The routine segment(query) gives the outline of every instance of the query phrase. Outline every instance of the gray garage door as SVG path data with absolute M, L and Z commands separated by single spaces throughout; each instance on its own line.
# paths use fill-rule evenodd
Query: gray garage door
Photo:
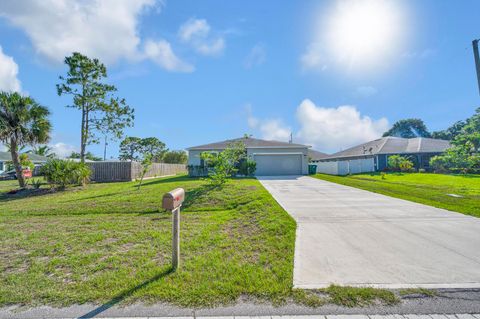
M 261 155 L 257 154 L 253 156 L 256 163 L 256 175 L 261 176 L 284 175 L 302 175 L 302 159 L 301 155 L 297 154 L 267 155 Z

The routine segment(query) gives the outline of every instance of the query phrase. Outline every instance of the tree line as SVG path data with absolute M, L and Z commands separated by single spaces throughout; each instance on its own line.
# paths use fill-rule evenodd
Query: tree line
M 75 51 L 72 55 L 66 57 L 64 61 L 68 68 L 66 75 L 59 77 L 59 82 L 56 86 L 57 96 L 67 96 L 71 98 L 71 102 L 66 107 L 75 109 L 80 111 L 81 118 L 80 137 L 80 152 L 73 152 L 69 158 L 78 158 L 82 164 L 87 159 L 96 160 L 100 159 L 87 150 L 88 145 L 99 143 L 101 137 L 109 137 L 113 139 L 120 139 L 124 134 L 124 130 L 129 127 L 133 127 L 135 110 L 127 104 L 126 100 L 117 96 L 117 88 L 113 85 L 106 82 L 107 76 L 107 67 L 97 59 L 88 57 Z M 20 188 L 26 187 L 25 179 L 23 175 L 22 162 L 26 162 L 25 158 L 20 158 L 20 152 L 28 145 L 33 147 L 29 152 L 50 157 L 56 157 L 47 145 L 39 146 L 49 142 L 52 126 L 49 119 L 50 113 L 48 108 L 38 103 L 34 98 L 15 92 L 0 92 L 0 140 L 9 150 Z M 186 161 L 186 155 L 181 151 L 169 151 L 165 149 L 165 144 L 154 138 L 142 139 L 142 152 L 151 151 L 155 158 L 167 162 L 177 162 L 182 163 Z

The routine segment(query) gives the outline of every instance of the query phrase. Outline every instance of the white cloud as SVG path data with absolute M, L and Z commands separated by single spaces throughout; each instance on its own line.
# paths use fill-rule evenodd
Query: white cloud
M 78 148 L 72 145 L 60 142 L 59 143 L 51 144 L 48 146 L 51 148 L 51 152 L 55 153 L 56 156 L 62 158 L 70 156 L 72 152 L 78 152 Z
M 365 97 L 369 97 L 376 94 L 378 92 L 376 88 L 371 86 L 361 86 L 356 88 L 356 93 L 358 96 Z
M 194 66 L 183 61 L 176 56 L 173 51 L 171 47 L 170 43 L 164 40 L 156 41 L 151 40 L 147 40 L 144 47 L 144 53 L 146 57 L 150 59 L 163 68 L 169 71 L 184 72 L 194 72 Z
M 138 24 L 141 13 L 159 3 L 154 0 L 128 0 L 124 1 L 112 0 L 24 0 L 20 1 L 14 0 L 3 0 L 0 4 L 0 15 L 7 19 L 12 24 L 24 30 L 30 39 L 35 50 L 42 56 L 55 63 L 62 62 L 65 56 L 70 55 L 73 51 L 78 51 L 90 56 L 98 58 L 108 64 L 113 63 L 123 58 L 134 60 L 140 56 L 138 49 L 141 40 L 138 34 Z
M 297 137 L 304 143 L 308 144 L 321 151 L 333 152 L 371 140 L 378 138 L 389 128 L 388 120 L 385 117 L 378 120 L 373 120 L 369 117 L 361 114 L 355 107 L 346 105 L 335 108 L 329 108 L 316 106 L 311 100 L 306 99 L 298 106 L 296 114 L 300 127 Z
M 378 138 L 389 128 L 388 120 L 384 118 L 373 120 L 369 117 L 361 114 L 354 106 L 341 106 L 334 108 L 322 107 L 316 106 L 310 99 L 304 99 L 297 108 L 296 113 L 296 118 L 298 123 L 299 129 L 298 133 L 294 134 L 294 142 L 307 144 L 320 151 L 332 153 L 358 144 Z M 247 104 L 246 108 L 247 116 L 247 120 L 249 127 L 260 132 L 262 138 L 273 140 L 285 141 L 289 140 L 292 129 L 281 120 L 277 118 L 271 119 L 259 119 L 253 116 L 251 106 Z
M 327 63 L 325 58 L 325 54 L 323 51 L 322 46 L 316 43 L 313 43 L 307 46 L 306 52 L 301 55 L 300 60 L 302 70 L 312 70 L 323 71 L 327 69 Z
M 261 138 L 268 140 L 289 141 L 290 137 L 291 131 L 290 127 L 286 126 L 281 119 L 269 119 L 261 120 L 253 116 L 252 112 L 252 108 L 250 104 L 247 104 L 245 108 L 247 113 L 247 121 L 250 128 L 257 130 L 261 133 Z
M 18 66 L 13 58 L 3 53 L 2 47 L 0 45 L 0 90 L 7 91 L 15 91 L 19 92 L 21 90 L 21 86 L 20 82 L 17 77 L 18 75 Z
M 211 27 L 205 19 L 189 19 L 179 28 L 178 35 L 181 41 L 185 43 L 189 44 L 199 53 L 203 55 L 212 56 L 220 55 L 224 51 L 225 47 L 225 41 L 223 37 L 219 35 L 213 36 L 211 34 Z
M 248 69 L 261 65 L 266 62 L 266 52 L 265 47 L 261 44 L 256 44 L 250 51 L 248 55 L 246 57 L 244 62 L 244 66 Z
M 405 58 L 409 58 L 414 59 L 416 58 L 421 59 L 426 59 L 436 55 L 437 53 L 438 52 L 434 49 L 430 49 L 429 48 L 419 51 L 408 51 L 403 54 L 404 59 Z

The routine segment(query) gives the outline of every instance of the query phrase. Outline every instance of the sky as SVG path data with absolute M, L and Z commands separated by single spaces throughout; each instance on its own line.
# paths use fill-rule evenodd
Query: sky
M 57 95 L 55 86 L 66 72 L 64 57 L 75 51 L 100 59 L 108 68 L 108 82 L 117 86 L 119 96 L 135 109 L 135 126 L 124 131 L 127 136 L 157 137 L 173 150 L 252 134 L 256 138 L 288 141 L 291 133 L 294 142 L 307 144 L 320 151 L 331 153 L 380 137 L 395 121 L 406 118 L 421 118 L 431 131 L 445 129 L 454 122 L 469 117 L 480 104 L 471 41 L 480 37 L 480 0 L 382 0 L 266 1 L 175 0 L 1 0 L 0 5 L 0 90 L 20 92 L 29 95 L 50 109 L 53 128 L 49 145 L 62 157 L 80 148 L 80 111 L 64 107 L 72 101 Z M 117 157 L 119 141 L 109 141 L 107 158 Z M 104 144 L 87 146 L 96 155 L 103 155 Z

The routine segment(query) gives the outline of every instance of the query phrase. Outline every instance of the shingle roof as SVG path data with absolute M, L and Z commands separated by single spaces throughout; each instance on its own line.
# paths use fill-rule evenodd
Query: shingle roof
M 45 162 L 49 159 L 47 157 L 41 156 L 36 154 L 28 153 L 28 158 L 33 162 Z M 11 161 L 11 156 L 10 152 L 2 152 L 4 151 L 0 152 L 0 161 L 4 162 L 7 161 Z
M 187 148 L 187 150 L 222 150 L 226 148 L 229 143 L 240 141 L 244 141 L 246 148 L 306 148 L 310 147 L 310 146 L 285 142 L 258 139 L 250 137 L 244 137 L 222 141 L 208 144 L 191 147 Z
M 364 143 L 342 151 L 332 154 L 324 159 L 330 159 L 354 157 L 383 154 L 399 154 L 422 153 L 441 153 L 451 146 L 450 142 L 445 140 L 418 137 L 409 139 L 396 137 L 384 137 L 379 139 Z
M 311 160 L 319 160 L 325 158 L 329 156 L 328 154 L 311 149 L 308 150 L 308 155 Z

